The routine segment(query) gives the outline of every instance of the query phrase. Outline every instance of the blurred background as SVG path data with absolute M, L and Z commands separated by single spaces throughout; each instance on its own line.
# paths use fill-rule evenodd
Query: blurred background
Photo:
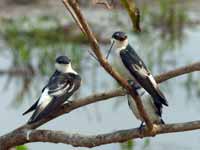
M 28 120 L 29 116 L 22 116 L 22 114 L 38 97 L 49 76 L 54 72 L 54 62 L 57 55 L 66 55 L 72 58 L 74 68 L 82 75 L 83 84 L 79 91 L 72 99 L 83 97 L 99 92 L 107 91 L 118 87 L 118 85 L 99 65 L 88 53 L 90 48 L 86 39 L 77 27 L 69 14 L 65 9 L 61 1 L 49 0 L 1 0 L 0 4 L 0 99 L 1 103 L 0 108 L 0 136 L 23 124 Z M 135 33 L 132 28 L 132 24 L 127 12 L 118 0 L 112 0 L 113 9 L 109 10 L 102 5 L 95 5 L 90 1 L 82 0 L 81 5 L 84 13 L 96 35 L 101 45 L 102 52 L 106 54 L 110 44 L 109 39 L 114 31 L 120 30 L 125 31 L 129 35 L 131 44 L 143 59 L 154 75 L 182 66 L 195 62 L 200 61 L 200 52 L 199 48 L 200 40 L 200 8 L 199 10 L 200 1 L 196 0 L 138 0 L 136 1 L 141 13 L 141 33 Z M 77 133 L 89 135 L 111 132 L 121 129 L 125 129 L 138 127 L 140 123 L 133 115 L 128 106 L 126 97 L 113 98 L 109 101 L 101 102 L 86 106 L 64 115 L 44 125 L 39 128 L 61 130 L 71 133 Z M 172 79 L 160 85 L 165 94 L 169 102 L 169 107 L 164 109 L 163 119 L 168 123 L 175 123 L 195 120 L 199 120 L 200 112 L 200 82 L 198 73 L 193 73 Z M 188 132 L 159 135 L 153 138 L 148 138 L 132 140 L 122 144 L 110 144 L 92 148 L 96 150 L 139 150 L 143 149 L 154 150 L 197 150 L 200 146 L 200 134 L 197 130 Z M 74 149 L 84 150 L 88 148 L 73 148 L 71 145 L 43 143 L 33 143 L 16 149 L 28 149 L 33 150 L 40 149 L 59 150 Z M 112 55 L 109 60 L 112 64 Z

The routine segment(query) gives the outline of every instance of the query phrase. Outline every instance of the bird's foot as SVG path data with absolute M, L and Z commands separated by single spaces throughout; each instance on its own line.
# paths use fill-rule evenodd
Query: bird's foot
M 159 131 L 160 125 L 156 124 L 153 124 L 153 128 L 150 132 L 150 135 L 153 137 L 155 137 L 157 133 L 158 129 Z
M 30 135 L 32 132 L 32 130 L 27 130 L 26 136 L 26 140 L 29 141 L 30 139 Z
M 160 119 L 160 124 L 163 124 L 164 126 L 165 123 L 163 119 Z
M 139 84 L 132 80 L 127 80 L 128 84 L 135 90 L 136 90 L 136 91 L 140 89 L 141 87 Z M 137 92 L 137 94 L 138 94 L 138 93 Z
M 127 80 L 128 84 L 132 86 L 133 84 L 134 86 L 134 81 L 132 80 Z
M 138 129 L 139 129 L 140 137 L 141 138 L 143 138 L 143 134 L 145 127 L 144 122 L 141 122 L 141 123 Z
M 69 107 L 70 106 L 73 104 L 73 101 L 68 100 L 65 104 L 66 105 Z

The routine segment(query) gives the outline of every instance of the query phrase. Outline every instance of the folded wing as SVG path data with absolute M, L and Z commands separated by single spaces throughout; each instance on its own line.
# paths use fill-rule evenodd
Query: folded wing
M 29 120 L 28 123 L 32 123 L 36 121 L 42 119 L 40 118 L 46 117 L 50 114 L 61 105 L 78 89 L 80 85 L 80 81 L 75 78 L 71 77 L 73 76 L 69 74 L 57 74 L 57 75 L 51 78 L 43 91 L 37 104 L 35 111 Z
M 160 90 L 155 80 L 148 70 L 146 66 L 139 56 L 136 53 L 129 45 L 128 48 L 120 51 L 120 55 L 123 63 L 129 71 L 131 74 L 142 87 L 152 96 L 154 100 L 156 105 L 164 104 L 164 105 L 168 106 L 168 103 L 164 95 L 163 94 Z

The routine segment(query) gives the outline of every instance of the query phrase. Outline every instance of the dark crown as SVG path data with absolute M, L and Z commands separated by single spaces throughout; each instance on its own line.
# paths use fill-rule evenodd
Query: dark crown
M 118 31 L 118 32 L 113 33 L 112 38 L 117 39 L 115 40 L 123 41 L 127 39 L 127 35 L 123 32 Z
M 66 56 L 60 56 L 56 58 L 56 62 L 60 64 L 68 64 L 72 61 Z

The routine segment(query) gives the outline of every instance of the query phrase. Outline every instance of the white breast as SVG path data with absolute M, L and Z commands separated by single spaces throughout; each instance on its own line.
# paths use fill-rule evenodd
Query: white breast
M 135 80 L 133 76 L 131 75 L 129 71 L 124 65 L 120 56 L 120 50 L 116 50 L 115 52 L 114 63 L 116 66 L 117 71 L 125 78 L 128 80 L 129 79 Z
M 161 119 L 159 115 L 156 112 L 156 110 L 151 97 L 144 89 L 140 89 L 139 93 L 145 93 L 141 96 L 141 100 L 145 110 L 148 115 L 149 119 L 153 122 L 160 122 L 160 118 Z M 144 121 L 142 117 L 140 116 L 134 100 L 131 98 L 128 99 L 129 103 L 129 106 L 133 113 L 136 117 L 138 119 L 142 121 Z

